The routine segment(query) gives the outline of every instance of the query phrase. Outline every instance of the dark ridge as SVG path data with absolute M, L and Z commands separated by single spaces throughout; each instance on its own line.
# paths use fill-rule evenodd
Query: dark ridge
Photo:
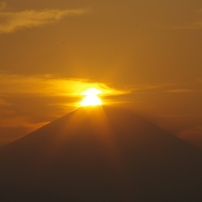
M 11 184 L 15 187 L 22 184 L 26 187 L 35 187 L 39 190 L 45 190 L 50 193 L 57 193 L 59 196 L 77 198 L 90 202 L 101 202 L 105 201 L 128 202 L 135 201 L 139 202 L 146 201 L 202 201 L 202 151 L 182 140 L 170 134 L 130 111 L 124 109 L 105 106 L 103 107 L 93 107 L 81 108 L 58 119 L 18 140 L 2 149 L 0 153 L 0 182 L 7 184 Z M 28 193 L 24 188 L 18 188 L 23 192 Z M 15 191 L 11 192 L 11 196 L 15 195 Z M 1 195 L 5 196 L 4 191 L 1 191 Z

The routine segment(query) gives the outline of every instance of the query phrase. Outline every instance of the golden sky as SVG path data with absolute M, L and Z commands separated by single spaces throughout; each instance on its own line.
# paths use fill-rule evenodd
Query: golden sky
M 129 0 L 121 1 L 103 0 L 98 1 L 88 0 L 84 1 L 78 0 L 71 1 L 61 0 L 38 0 L 34 1 L 14 0 L 0 1 L 0 145 L 9 142 L 75 109 L 77 104 L 82 98 L 79 94 L 88 87 L 98 87 L 106 91 L 106 100 L 113 103 L 118 103 L 138 113 L 174 134 L 192 141 L 202 142 L 202 59 L 201 55 L 202 49 L 202 0 L 172 0 L 168 1 L 152 0 Z

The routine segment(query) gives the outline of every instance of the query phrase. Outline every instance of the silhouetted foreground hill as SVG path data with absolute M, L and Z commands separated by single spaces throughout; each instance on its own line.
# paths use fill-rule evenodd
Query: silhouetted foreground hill
M 35 131 L 2 149 L 0 155 L 0 178 L 1 182 L 8 185 L 7 188 L 2 184 L 1 193 L 2 201 L 14 201 L 9 198 L 15 196 L 16 200 L 21 197 L 17 193 L 24 193 L 27 198 L 23 201 L 32 201 L 33 197 L 38 197 L 37 201 L 51 201 L 50 198 L 59 197 L 54 201 L 75 201 L 104 202 L 114 202 L 171 201 L 202 201 L 202 153 L 200 149 L 196 148 L 181 140 L 171 135 L 147 121 L 131 112 L 123 109 L 115 108 L 106 106 L 102 107 L 93 107 L 81 108 Z M 34 187 L 27 190 L 26 187 Z

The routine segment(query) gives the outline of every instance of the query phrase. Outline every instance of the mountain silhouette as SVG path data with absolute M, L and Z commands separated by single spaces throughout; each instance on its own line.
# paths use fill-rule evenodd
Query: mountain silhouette
M 100 106 L 96 107 L 83 107 L 60 118 L 50 123 L 1 149 L 0 154 L 0 180 L 1 184 L 0 201 L 66 201 L 75 202 L 79 201 L 94 202 L 131 202 L 135 201 L 140 202 L 149 201 L 202 201 L 202 151 L 182 140 L 170 134 L 130 111 L 125 109 L 108 106 Z M 15 200 L 11 199 L 14 195 Z

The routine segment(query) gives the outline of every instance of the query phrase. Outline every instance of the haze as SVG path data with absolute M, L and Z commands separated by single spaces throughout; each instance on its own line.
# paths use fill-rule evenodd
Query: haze
M 148 1 L 132 0 L 120 1 L 104 0 L 100 1 L 82 0 L 66 1 L 62 0 L 36 1 L 9 0 L 0 2 L 0 133 L 0 144 L 3 145 L 13 141 L 49 122 L 77 108 L 76 104 L 83 99 L 79 94 L 84 90 L 90 87 L 97 87 L 107 94 L 104 99 L 109 103 L 121 105 L 135 111 L 173 134 L 199 146 L 202 146 L 202 62 L 201 52 L 202 48 L 202 1 L 194 0 Z

